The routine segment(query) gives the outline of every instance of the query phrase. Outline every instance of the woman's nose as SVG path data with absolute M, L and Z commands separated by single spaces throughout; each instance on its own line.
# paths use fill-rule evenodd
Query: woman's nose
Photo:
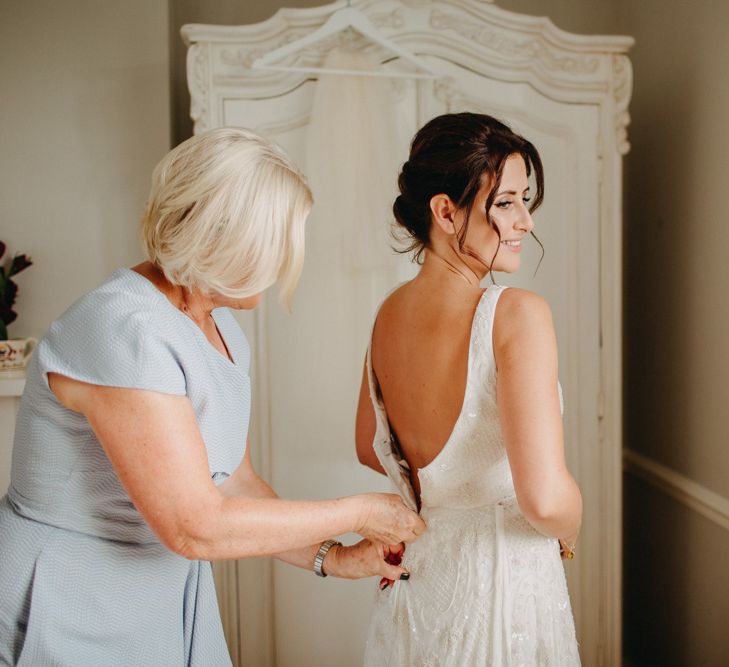
M 532 218 L 529 211 L 526 206 L 523 206 L 523 210 L 517 225 L 518 228 L 526 233 L 531 232 L 534 226 Z

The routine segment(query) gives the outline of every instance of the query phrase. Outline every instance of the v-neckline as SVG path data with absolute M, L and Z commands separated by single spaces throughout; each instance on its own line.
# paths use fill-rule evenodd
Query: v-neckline
M 179 318 L 181 318 L 194 328 L 199 342 L 204 344 L 203 346 L 213 352 L 215 356 L 219 358 L 224 362 L 236 369 L 240 368 L 233 353 L 231 348 L 221 330 L 220 325 L 215 314 L 215 309 L 211 312 L 211 316 L 215 325 L 218 334 L 224 346 L 227 351 L 227 355 L 223 354 L 220 350 L 215 347 L 202 330 L 193 320 L 178 309 L 170 300 L 150 279 L 131 268 L 124 267 L 118 270 L 130 273 L 144 281 L 165 304 L 176 313 Z

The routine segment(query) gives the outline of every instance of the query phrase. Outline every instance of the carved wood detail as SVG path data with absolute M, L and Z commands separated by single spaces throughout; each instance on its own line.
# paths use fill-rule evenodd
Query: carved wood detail
M 632 92 L 632 67 L 627 56 L 623 55 L 613 55 L 612 60 L 613 88 L 612 86 L 613 99 L 615 103 L 615 127 L 618 150 L 621 155 L 627 154 L 630 149 L 627 129 L 630 122 L 630 115 L 627 109 Z
M 502 30 L 479 24 L 464 16 L 458 16 L 437 10 L 433 10 L 430 16 L 430 25 L 437 30 L 453 30 L 462 36 L 507 58 L 532 61 L 549 70 L 555 70 L 573 74 L 591 74 L 597 71 L 599 60 L 596 56 L 573 55 L 562 53 L 550 48 L 540 38 L 521 39 L 510 36 Z
M 191 107 L 190 114 L 194 124 L 194 132 L 197 134 L 209 129 L 209 94 L 210 88 L 209 73 L 209 46 L 204 43 L 196 43 L 190 47 L 187 57 L 188 82 L 191 98 Z

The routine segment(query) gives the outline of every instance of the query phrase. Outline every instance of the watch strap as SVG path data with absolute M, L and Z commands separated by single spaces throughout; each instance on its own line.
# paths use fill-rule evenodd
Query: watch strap
M 323 563 L 326 556 L 330 549 L 334 546 L 341 546 L 341 542 L 331 539 L 322 542 L 314 559 L 313 570 L 316 575 L 320 577 L 324 577 L 329 576 L 322 570 Z

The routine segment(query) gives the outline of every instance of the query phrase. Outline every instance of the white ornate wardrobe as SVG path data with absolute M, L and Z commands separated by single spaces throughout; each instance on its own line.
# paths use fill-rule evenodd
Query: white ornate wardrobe
M 536 231 L 546 250 L 537 274 L 532 275 L 540 256 L 536 243 L 524 251 L 522 276 L 497 278 L 499 282 L 530 288 L 545 296 L 552 306 L 560 347 L 560 377 L 564 390 L 566 443 L 569 463 L 583 491 L 585 515 L 577 559 L 566 566 L 584 665 L 620 665 L 621 630 L 621 513 L 622 157 L 627 151 L 628 106 L 632 84 L 628 37 L 573 35 L 558 29 L 548 19 L 515 14 L 477 0 L 364 0 L 354 3 L 383 34 L 426 62 L 439 76 L 433 80 L 397 79 L 392 113 L 403 134 L 402 161 L 406 159 L 408 138 L 428 119 L 445 112 L 468 110 L 497 115 L 533 141 L 543 157 L 546 177 L 546 201 L 535 217 Z M 282 496 L 320 498 L 388 488 L 384 480 L 357 464 L 353 440 L 354 415 L 363 357 L 373 311 L 388 288 L 415 272 L 407 257 L 373 275 L 347 269 L 332 244 L 332 231 L 319 224 L 314 210 L 307 234 L 307 260 L 291 316 L 285 313 L 272 290 L 258 310 L 240 317 L 254 352 L 253 460 Z M 375 583 L 320 580 L 312 574 L 262 559 L 217 565 L 222 612 L 234 659 L 245 665 L 359 665 Z M 188 25 L 181 31 L 189 47 L 187 67 L 195 131 L 227 125 L 251 127 L 275 139 L 304 167 L 307 124 L 317 80 L 311 73 L 252 70 L 253 60 L 321 26 L 342 1 L 319 8 L 282 10 L 264 23 L 237 27 Z M 333 45 L 324 41 L 297 61 L 316 65 Z M 397 59 L 382 53 L 382 68 L 398 68 Z

